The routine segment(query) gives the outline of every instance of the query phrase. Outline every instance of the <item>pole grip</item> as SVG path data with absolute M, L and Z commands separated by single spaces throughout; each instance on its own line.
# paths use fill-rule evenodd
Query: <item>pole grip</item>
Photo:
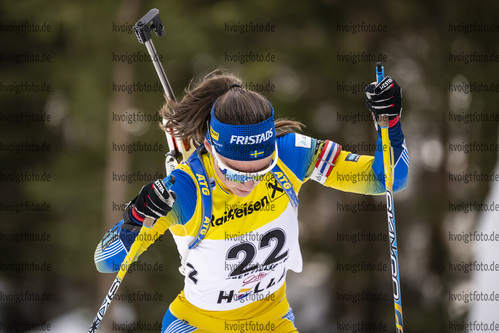
M 152 38 L 151 30 L 155 32 L 158 37 L 163 36 L 165 32 L 163 24 L 159 15 L 159 9 L 153 8 L 136 23 L 133 27 L 134 30 L 140 43 L 145 43 Z
M 377 83 L 380 83 L 384 78 L 384 68 L 381 64 L 381 62 L 377 62 L 376 67 L 376 79 Z
M 384 66 L 381 65 L 381 62 L 377 62 L 376 67 L 376 82 L 379 83 L 384 79 Z M 378 123 L 382 128 L 384 127 L 388 127 L 389 125 L 389 116 L 387 115 L 380 115 L 378 118 Z

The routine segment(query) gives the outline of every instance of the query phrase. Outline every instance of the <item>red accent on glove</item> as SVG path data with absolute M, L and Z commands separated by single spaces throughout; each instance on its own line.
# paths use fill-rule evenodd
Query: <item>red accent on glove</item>
M 145 217 L 141 217 L 137 212 L 135 207 L 133 207 L 132 210 L 132 214 L 134 218 L 140 222 L 144 223 Z
M 393 127 L 394 126 L 398 123 L 399 119 L 399 118 L 398 114 L 395 118 L 389 121 L 389 127 Z

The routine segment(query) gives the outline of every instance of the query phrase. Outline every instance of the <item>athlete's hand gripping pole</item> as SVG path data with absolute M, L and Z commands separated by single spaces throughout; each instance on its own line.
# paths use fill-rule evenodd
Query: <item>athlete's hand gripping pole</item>
M 121 264 L 117 275 L 113 282 L 90 327 L 87 333 L 95 333 L 112 301 L 124 277 L 135 258 L 142 243 L 146 237 L 147 233 L 153 225 L 155 220 L 149 217 L 146 217 L 138 234 L 128 253 Z M 169 176 L 165 185 L 167 190 L 169 191 L 174 181 L 173 176 Z
M 151 31 L 154 31 L 158 37 L 164 36 L 165 31 L 159 13 L 159 9 L 151 9 L 148 13 L 141 18 L 133 27 L 139 42 L 145 44 L 166 95 L 167 98 L 172 101 L 176 101 L 176 99 L 165 72 L 153 43 Z M 166 155 L 165 167 L 167 175 L 174 169 L 181 157 L 185 160 L 193 152 L 195 147 L 186 139 L 183 140 L 174 138 L 174 134 L 170 130 L 165 132 L 170 151 Z M 163 119 L 163 124 L 165 124 L 167 120 Z
M 390 245 L 390 256 L 392 276 L 394 306 L 395 310 L 396 332 L 403 332 L 403 322 L 402 309 L 399 267 L 398 258 L 398 252 L 396 231 L 394 205 L 393 188 L 393 150 L 390 143 L 389 134 L 389 114 L 383 114 L 379 116 L 378 123 L 381 129 L 385 181 L 387 208 L 388 226 Z M 384 67 L 378 62 L 376 66 L 376 77 L 378 84 L 384 79 Z

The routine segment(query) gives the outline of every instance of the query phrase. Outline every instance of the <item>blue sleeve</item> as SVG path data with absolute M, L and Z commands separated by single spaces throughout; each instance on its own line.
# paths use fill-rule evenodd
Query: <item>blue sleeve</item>
M 186 224 L 192 217 L 196 208 L 197 198 L 197 187 L 190 175 L 179 169 L 175 169 L 172 173 L 175 177 L 175 182 L 170 189 L 177 194 L 177 198 L 172 208 L 172 210 L 169 214 L 177 224 Z
M 306 177 L 307 171 L 316 151 L 317 140 L 300 134 L 290 133 L 277 138 L 279 159 L 303 182 Z
M 121 220 L 107 232 L 97 246 L 94 255 L 94 260 L 97 270 L 102 273 L 107 273 L 119 271 L 120 266 L 127 254 L 133 240 L 128 244 L 128 250 L 123 241 L 130 241 L 130 234 L 134 240 L 138 233 L 138 230 L 133 236 L 129 230 L 122 229 L 121 227 L 125 220 Z

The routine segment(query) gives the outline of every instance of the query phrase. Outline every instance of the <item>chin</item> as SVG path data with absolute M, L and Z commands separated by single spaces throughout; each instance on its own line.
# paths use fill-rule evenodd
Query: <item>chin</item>
M 245 197 L 249 195 L 250 193 L 251 195 L 252 190 L 248 191 L 238 190 L 240 189 L 235 189 L 231 192 L 234 192 L 232 193 L 239 197 Z

